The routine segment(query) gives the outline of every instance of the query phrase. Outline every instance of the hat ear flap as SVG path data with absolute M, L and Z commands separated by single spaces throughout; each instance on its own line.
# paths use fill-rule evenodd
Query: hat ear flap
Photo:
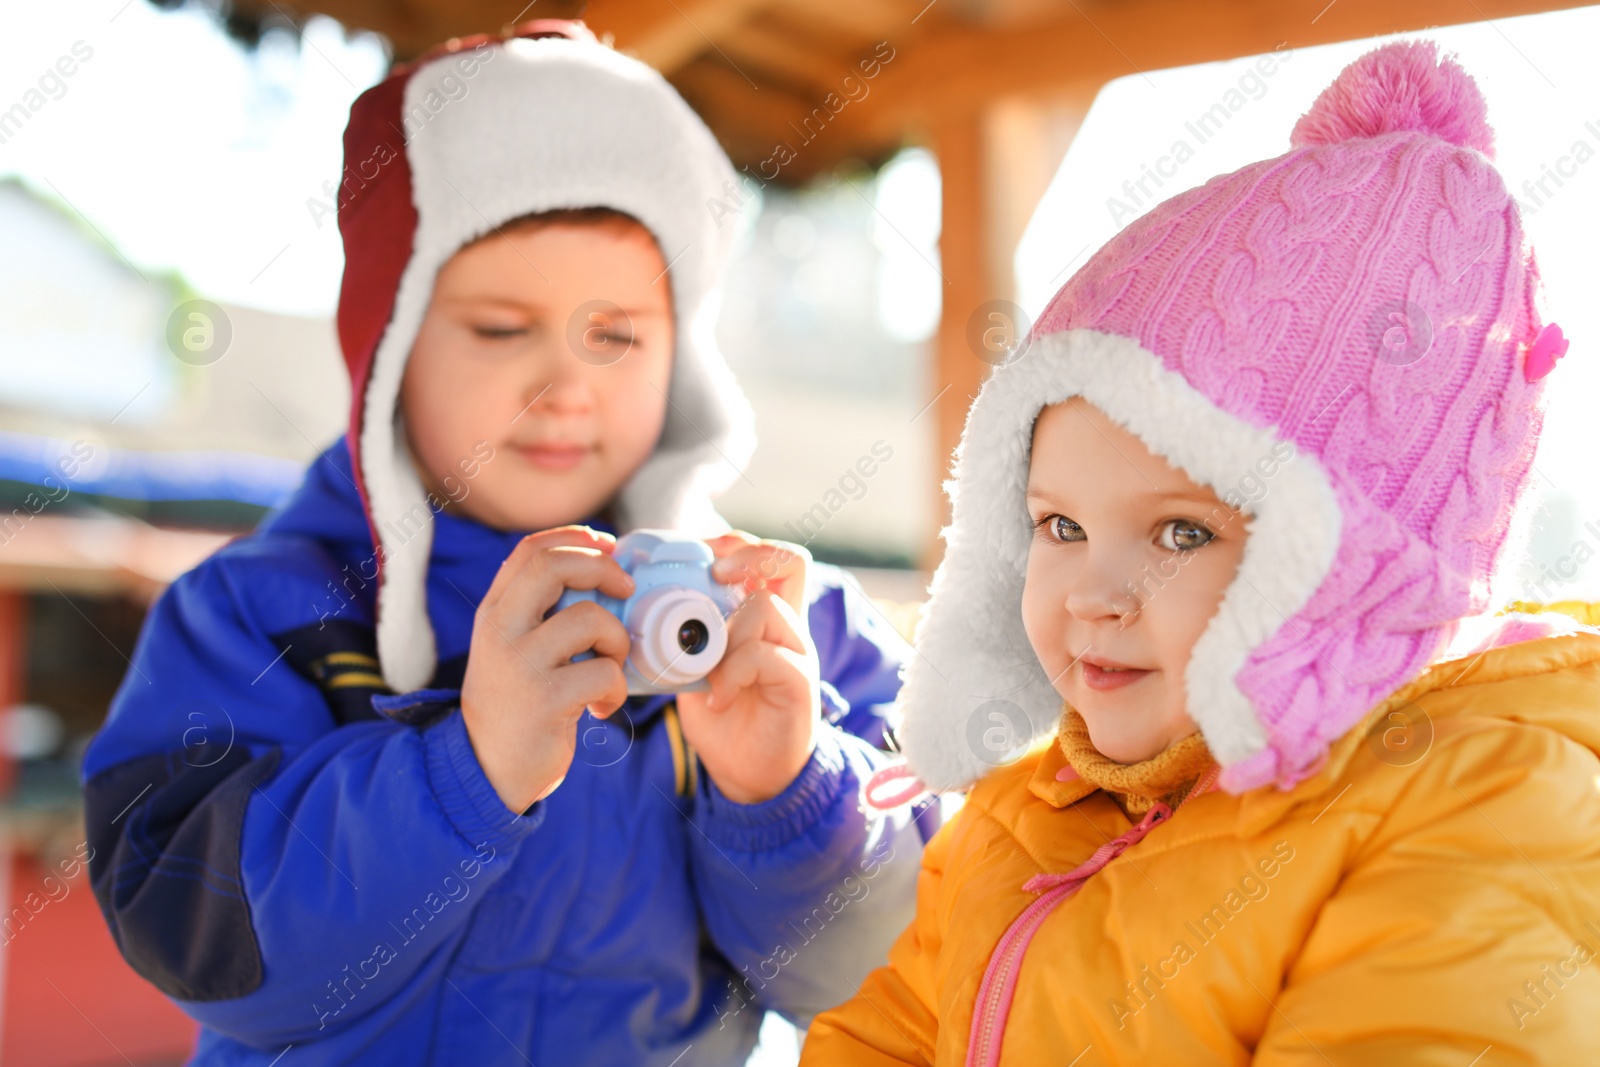
M 1033 342 L 992 374 L 970 409 L 947 489 L 952 505 L 952 523 L 942 531 L 947 550 L 935 574 L 916 634 L 918 656 L 910 663 L 901 700 L 906 714 L 897 736 L 908 761 L 930 790 L 963 789 L 1054 730 L 1063 704 L 1032 649 L 1023 624 L 1021 609 L 1032 529 L 1025 501 L 1035 419 L 1043 408 L 1076 395 L 1056 338 Z

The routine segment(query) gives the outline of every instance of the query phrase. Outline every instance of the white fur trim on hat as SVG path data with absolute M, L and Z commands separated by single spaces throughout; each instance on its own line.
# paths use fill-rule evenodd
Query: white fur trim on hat
M 1024 723 L 1013 722 L 1012 755 L 1056 727 L 1063 703 L 1031 648 L 1023 626 L 1021 603 L 1032 530 L 1025 500 L 1034 424 L 1040 409 L 1080 395 L 1194 481 L 1224 497 L 1283 441 L 1272 429 L 1255 427 L 1216 406 L 1134 340 L 1093 330 L 1074 329 L 1036 338 L 1013 361 L 995 370 L 971 408 L 949 484 L 953 521 L 942 533 L 948 547 L 924 607 L 901 701 L 905 716 L 898 737 L 910 767 L 933 790 L 963 789 L 998 765 L 997 754 L 982 742 L 993 715 L 1020 709 Z M 1266 734 L 1236 676 L 1247 657 L 1310 599 L 1333 565 L 1343 519 L 1329 478 L 1313 457 L 1301 451 L 1278 468 L 1260 499 L 1244 505 L 1250 526 L 1238 572 L 1192 652 L 1185 676 L 1187 707 L 1214 755 L 1225 767 L 1265 749 Z
M 727 529 L 709 501 L 743 471 L 754 445 L 753 417 L 712 338 L 715 286 L 732 247 L 736 224 L 721 225 L 707 204 L 723 196 L 736 174 L 707 127 L 657 72 L 600 44 L 557 38 L 517 39 L 494 45 L 470 77 L 443 60 L 420 67 L 406 84 L 404 113 L 432 115 L 408 140 L 406 150 L 418 220 L 411 258 L 403 273 L 390 322 L 375 355 L 366 391 L 360 451 L 372 522 L 385 551 L 376 638 L 384 677 L 399 692 L 426 685 L 436 666 L 436 648 L 426 606 L 426 576 L 430 554 L 432 515 L 399 430 L 397 400 L 407 358 L 430 300 L 437 271 L 458 249 L 516 217 L 556 209 L 606 207 L 634 216 L 653 234 L 669 266 L 678 334 L 665 423 L 657 448 L 617 496 L 616 518 L 623 527 L 669 527 L 707 534 Z M 391 531 L 411 528 L 422 515 L 420 530 L 402 538 Z

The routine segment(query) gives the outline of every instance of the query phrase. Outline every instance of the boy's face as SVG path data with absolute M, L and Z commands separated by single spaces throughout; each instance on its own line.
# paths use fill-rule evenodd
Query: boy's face
M 656 242 L 641 225 L 619 219 L 602 223 L 528 222 L 499 231 L 460 250 L 441 268 L 405 372 L 400 401 L 407 437 L 425 486 L 472 519 L 506 530 L 539 530 L 596 515 L 650 454 L 662 430 L 675 337 L 669 278 Z
M 1022 609 L 1029 642 L 1060 695 L 1085 719 L 1095 749 L 1116 762 L 1131 763 L 1150 758 L 1197 729 L 1186 711 L 1184 674 L 1193 648 L 1235 576 L 1246 538 L 1245 518 L 1157 456 L 1093 405 L 1077 397 L 1041 411 L 1034 430 L 1026 506 L 1036 526 L 1029 553 Z M 1124 673 L 1102 671 L 1095 663 L 1138 668 Z

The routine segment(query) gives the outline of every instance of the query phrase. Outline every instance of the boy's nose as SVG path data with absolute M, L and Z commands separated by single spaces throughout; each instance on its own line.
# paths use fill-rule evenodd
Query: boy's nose
M 532 411 L 556 414 L 582 413 L 588 411 L 594 407 L 594 393 L 592 387 L 581 375 L 558 371 L 553 378 L 543 383 L 536 383 L 528 392 L 528 402 Z

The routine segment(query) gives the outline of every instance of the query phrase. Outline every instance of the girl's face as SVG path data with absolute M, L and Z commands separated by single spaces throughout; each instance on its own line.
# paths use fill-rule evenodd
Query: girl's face
M 1193 646 L 1216 611 L 1237 570 L 1246 538 L 1246 517 L 1158 457 L 1094 406 L 1077 397 L 1042 410 L 1035 424 L 1026 503 L 1035 528 L 1029 554 L 1022 609 L 1029 642 L 1060 695 L 1084 718 L 1094 747 L 1113 761 L 1130 764 L 1152 757 L 1198 729 L 1186 711 L 1184 674 Z

